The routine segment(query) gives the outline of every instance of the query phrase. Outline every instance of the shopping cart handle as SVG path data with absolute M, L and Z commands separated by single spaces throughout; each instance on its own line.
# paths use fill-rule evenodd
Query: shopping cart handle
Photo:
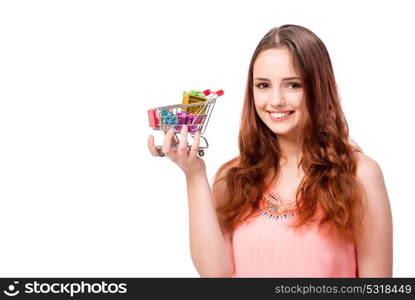
M 212 91 L 209 89 L 205 90 L 204 89 L 203 94 L 206 96 L 210 96 L 208 95 L 212 94 Z M 218 96 L 222 96 L 224 93 L 224 91 L 223 90 L 219 90 L 214 93 L 215 94 Z
M 211 93 L 210 89 L 206 89 L 208 90 L 204 90 L 203 93 L 206 97 L 207 96 L 211 94 Z

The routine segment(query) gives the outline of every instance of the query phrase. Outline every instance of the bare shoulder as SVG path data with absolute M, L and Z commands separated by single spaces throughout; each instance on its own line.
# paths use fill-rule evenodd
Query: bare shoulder
M 383 182 L 383 174 L 380 165 L 373 159 L 367 155 L 361 152 L 353 152 L 357 159 L 357 166 L 356 175 L 359 180 L 366 186 L 367 185 L 378 183 L 381 181 Z
M 390 205 L 387 191 L 386 186 L 384 179 L 383 173 L 379 164 L 375 160 L 363 153 L 356 152 L 355 155 L 357 155 L 357 165 L 356 176 L 362 187 L 364 192 L 364 199 L 368 209 L 371 210 L 371 213 L 379 217 L 383 217 L 389 215 L 390 211 Z

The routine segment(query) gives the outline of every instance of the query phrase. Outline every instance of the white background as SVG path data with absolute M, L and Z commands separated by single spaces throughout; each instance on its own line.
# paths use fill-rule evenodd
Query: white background
M 67 276 L 198 277 L 190 256 L 188 229 L 188 211 L 184 176 L 179 168 L 165 158 L 151 157 L 147 150 L 147 136 L 154 132 L 148 127 L 147 108 L 180 103 L 183 90 L 224 89 L 225 95 L 218 100 L 206 133 L 211 146 L 206 152 L 205 159 L 210 180 L 220 165 L 237 154 L 237 135 L 249 61 L 258 42 L 270 28 L 288 23 L 306 26 L 322 39 L 330 53 L 345 112 L 352 135 L 366 153 L 380 164 L 386 181 L 394 217 L 394 277 L 415 277 L 414 210 L 414 101 L 413 78 L 415 46 L 413 40 L 414 18 L 408 1 L 255 1 L 65 1 L 1 1 L 0 7 L 0 276 Z

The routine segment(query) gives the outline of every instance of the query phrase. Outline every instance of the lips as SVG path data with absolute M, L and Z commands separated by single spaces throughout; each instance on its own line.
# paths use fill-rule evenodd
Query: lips
M 268 112 L 272 120 L 277 121 L 284 120 L 290 117 L 294 112 L 295 111 L 290 111 L 286 110 L 288 111 L 277 111 L 279 112 L 273 111 L 272 112 L 270 111 Z

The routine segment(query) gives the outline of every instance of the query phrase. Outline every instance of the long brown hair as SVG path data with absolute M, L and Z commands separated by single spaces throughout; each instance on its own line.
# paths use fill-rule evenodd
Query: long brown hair
M 233 232 L 239 224 L 258 213 L 258 203 L 271 182 L 276 178 L 279 170 L 280 152 L 277 135 L 266 126 L 256 112 L 253 94 L 253 67 L 257 57 L 264 50 L 276 48 L 286 48 L 290 51 L 302 78 L 308 115 L 302 127 L 302 158 L 300 163 L 305 173 L 296 194 L 298 217 L 292 228 L 296 229 L 308 223 L 314 217 L 318 204 L 323 209 L 323 215 L 318 226 L 334 230 L 350 240 L 354 241 L 361 227 L 363 215 L 362 191 L 356 177 L 357 160 L 349 143 L 349 129 L 341 107 L 333 70 L 328 52 L 322 41 L 310 30 L 301 26 L 289 24 L 273 28 L 262 38 L 254 52 L 250 63 L 239 134 L 239 156 L 221 166 L 216 174 L 212 189 L 215 200 L 217 213 L 222 229 L 226 232 Z

